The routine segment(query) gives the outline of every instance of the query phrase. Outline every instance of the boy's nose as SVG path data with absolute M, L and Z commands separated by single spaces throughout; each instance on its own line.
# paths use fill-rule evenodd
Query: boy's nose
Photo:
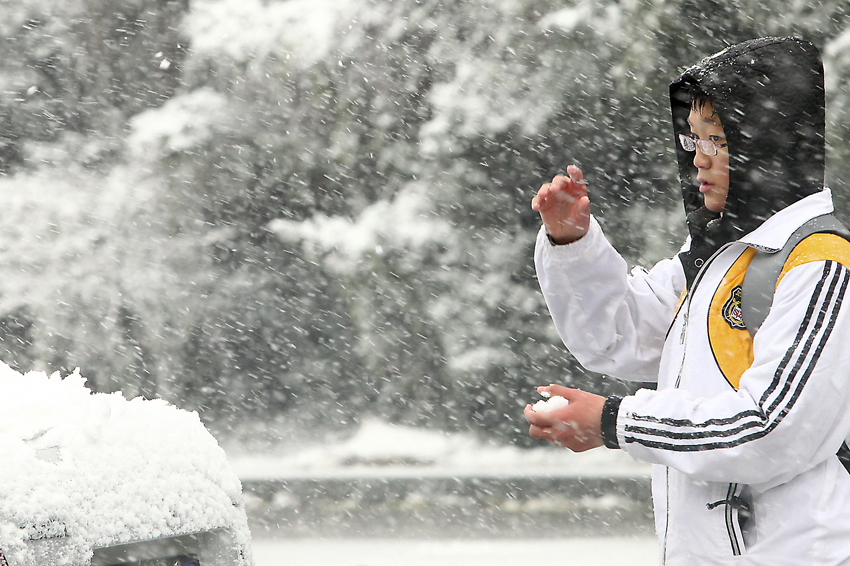
M 697 148 L 694 156 L 693 163 L 696 168 L 701 169 L 709 169 L 711 166 L 711 158 L 703 153 Z

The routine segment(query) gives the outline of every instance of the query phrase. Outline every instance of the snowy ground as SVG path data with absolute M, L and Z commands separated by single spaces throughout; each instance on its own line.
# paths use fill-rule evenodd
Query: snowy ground
M 600 564 L 620 564 L 632 566 L 653 566 L 658 564 L 657 540 L 648 537 L 636 538 L 605 537 L 600 538 L 521 540 L 497 540 L 481 539 L 461 541 L 356 539 L 352 540 L 303 539 L 287 540 L 254 540 L 255 566 L 516 566 L 527 564 L 538 566 L 596 566 Z
M 484 442 L 470 434 L 451 433 L 390 425 L 377 420 L 365 421 L 353 436 L 333 442 L 297 447 L 280 446 L 262 451 L 247 450 L 242 446 L 224 446 L 231 464 L 242 481 L 271 480 L 305 478 L 388 477 L 613 477 L 648 477 L 650 468 L 647 464 L 638 463 L 622 452 L 599 449 L 581 454 L 543 444 L 537 449 L 526 449 Z
M 347 438 L 300 447 L 284 446 L 261 450 L 225 445 L 231 464 L 244 482 L 321 480 L 362 482 L 374 478 L 397 481 L 443 478 L 529 478 L 580 478 L 596 477 L 619 478 L 647 478 L 650 467 L 633 461 L 620 451 L 596 450 L 581 455 L 546 445 L 531 450 L 483 442 L 470 434 L 454 434 L 391 425 L 374 420 L 365 422 L 358 432 Z M 581 537 L 544 533 L 532 538 L 455 537 L 444 539 L 413 536 L 341 538 L 338 532 L 326 538 L 316 538 L 315 534 L 300 538 L 266 538 L 270 534 L 257 532 L 253 544 L 256 566 L 485 566 L 516 566 L 522 564 L 576 566 L 606 564 L 653 565 L 658 563 L 657 542 L 647 534 L 632 536 Z M 296 531 L 293 525 L 282 532 Z M 546 517 L 542 517 L 539 524 L 546 524 Z

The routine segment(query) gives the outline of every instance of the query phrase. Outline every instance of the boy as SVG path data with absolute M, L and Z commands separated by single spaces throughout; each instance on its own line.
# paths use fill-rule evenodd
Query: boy
M 824 100 L 822 63 L 815 47 L 799 38 L 764 38 L 733 46 L 686 70 L 670 87 L 679 171 L 690 236 L 682 252 L 647 271 L 636 269 L 628 275 L 624 261 L 608 243 L 592 216 L 582 173 L 576 166 L 542 187 L 531 204 L 544 222 L 538 237 L 535 256 L 539 280 L 553 320 L 566 346 L 586 368 L 621 378 L 657 382 L 657 390 L 640 390 L 634 396 L 606 398 L 553 384 L 539 391 L 568 398 L 569 406 L 540 414 L 526 406 L 531 435 L 579 451 L 606 445 L 653 464 L 653 503 L 664 565 L 732 564 L 850 565 L 850 474 L 836 454 L 850 433 L 850 354 L 850 307 L 844 301 L 850 277 L 850 243 L 835 235 L 816 234 L 795 248 L 777 283 L 769 313 L 753 338 L 741 318 L 741 284 L 754 253 L 780 251 L 798 226 L 833 211 L 830 191 L 824 187 Z

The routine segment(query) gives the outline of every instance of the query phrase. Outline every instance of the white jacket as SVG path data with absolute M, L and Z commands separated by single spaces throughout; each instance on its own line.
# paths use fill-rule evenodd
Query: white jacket
M 618 446 L 638 460 L 654 463 L 652 482 L 656 526 L 664 564 L 670 566 L 711 564 L 850 566 L 850 475 L 835 454 L 850 432 L 850 308 L 845 302 L 850 272 L 837 261 L 804 258 L 778 282 L 771 311 L 750 345 L 751 365 L 741 354 L 740 343 L 747 347 L 748 332 L 736 327 L 735 290 L 748 247 L 779 249 L 800 224 L 833 210 L 830 191 L 823 190 L 781 210 L 744 238 L 723 247 L 704 265 L 689 296 L 683 297 L 685 274 L 678 258 L 663 260 L 649 271 L 637 268 L 629 274 L 625 262 L 604 237 L 595 219 L 587 236 L 572 244 L 554 247 L 540 230 L 535 256 L 539 280 L 554 322 L 566 346 L 586 368 L 626 380 L 657 381 L 657 390 L 643 390 L 622 400 L 617 417 Z M 748 501 L 752 514 L 742 533 L 739 498 Z

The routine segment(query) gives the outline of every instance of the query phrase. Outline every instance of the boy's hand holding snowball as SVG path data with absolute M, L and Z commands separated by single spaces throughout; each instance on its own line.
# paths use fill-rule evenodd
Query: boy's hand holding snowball
M 544 439 L 554 444 L 566 447 L 575 452 L 581 452 L 604 445 L 601 435 L 601 418 L 605 397 L 579 390 L 556 385 L 538 387 L 538 392 L 550 400 L 527 405 L 524 410 L 524 415 L 530 425 L 529 434 L 534 438 Z M 562 398 L 569 402 L 558 401 L 557 398 Z

